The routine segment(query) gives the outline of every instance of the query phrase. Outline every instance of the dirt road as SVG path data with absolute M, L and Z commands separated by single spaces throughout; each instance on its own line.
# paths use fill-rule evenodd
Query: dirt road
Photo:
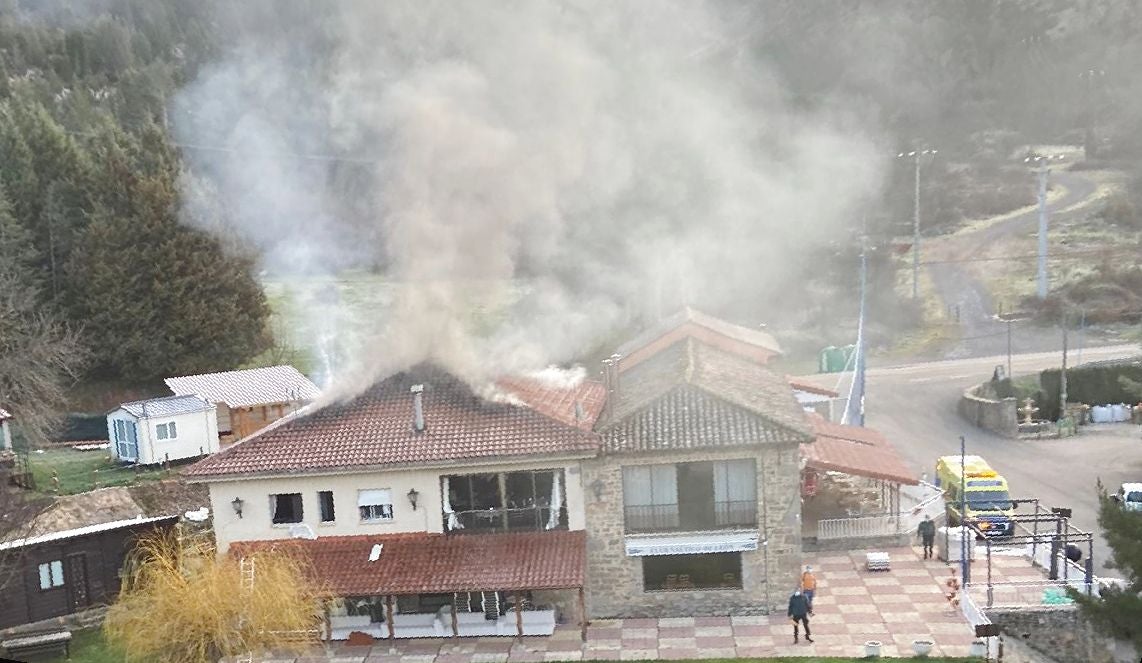
M 1003 354 L 1007 348 L 1007 324 L 995 318 L 995 305 L 986 287 L 970 268 L 971 260 L 997 241 L 1013 235 L 1035 233 L 1038 225 L 1038 209 L 1030 209 L 1019 213 L 1004 215 L 993 221 L 976 224 L 974 228 L 951 235 L 929 239 L 923 248 L 927 270 L 937 294 L 953 317 L 958 313 L 962 337 L 943 352 L 945 358 L 973 357 Z M 1097 190 L 1097 184 L 1081 173 L 1061 171 L 1052 174 L 1052 182 L 1066 191 L 1047 204 L 1051 220 L 1061 220 L 1073 215 L 1086 213 L 1081 204 L 1091 200 Z M 1045 351 L 1060 347 L 1061 339 L 1059 330 L 1020 324 L 1012 328 L 1012 350 L 1017 353 Z M 1036 269 L 1035 260 L 1026 261 L 1028 277 L 1033 277 Z M 1098 344 L 1102 340 L 1096 335 L 1086 340 L 1090 344 Z

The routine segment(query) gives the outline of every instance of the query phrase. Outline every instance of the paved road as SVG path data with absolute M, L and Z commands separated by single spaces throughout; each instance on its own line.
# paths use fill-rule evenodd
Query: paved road
M 971 259 L 997 240 L 1015 234 L 1035 233 L 1038 225 L 1038 210 L 1034 209 L 986 225 L 973 232 L 964 232 L 928 240 L 925 260 L 934 261 L 927 269 L 936 291 L 949 311 L 958 308 L 963 339 L 947 350 L 945 356 L 951 358 L 989 355 L 1006 352 L 1006 325 L 994 318 L 995 308 L 987 289 L 962 263 L 937 261 Z M 1087 212 L 1080 205 L 1091 199 L 1098 186 L 1082 173 L 1060 171 L 1051 174 L 1052 181 L 1066 189 L 1064 195 L 1047 204 L 1052 222 Z M 1020 325 L 1018 333 L 1013 334 L 1012 344 L 1015 352 L 1041 351 L 1058 344 L 1057 335 L 1050 329 L 1037 329 L 1030 325 Z M 1034 274 L 1036 267 L 1035 261 L 1025 261 L 1029 276 Z
M 1142 434 L 1137 426 L 1084 427 L 1082 436 L 1057 440 L 1010 440 L 973 427 L 957 414 L 956 404 L 964 389 L 989 378 L 995 365 L 1005 362 L 1005 357 L 995 356 L 873 368 L 867 372 L 866 424 L 883 432 L 918 473 L 932 474 L 937 456 L 959 453 L 959 435 L 966 435 L 968 453 L 981 455 L 1005 475 L 1016 498 L 1040 498 L 1045 506 L 1071 506 L 1075 526 L 1087 531 L 1097 530 L 1097 502 L 1094 491 L 1098 477 L 1109 486 L 1128 480 L 1142 480 Z M 1014 375 L 1031 373 L 1060 364 L 1059 351 L 1013 356 Z M 1086 349 L 1083 359 L 1096 360 L 1133 356 L 1140 351 L 1135 344 Z M 1109 550 L 1100 537 L 1095 546 L 1096 572 L 1114 576 L 1101 568 Z M 804 379 L 832 388 L 837 381 L 837 375 L 809 376 Z

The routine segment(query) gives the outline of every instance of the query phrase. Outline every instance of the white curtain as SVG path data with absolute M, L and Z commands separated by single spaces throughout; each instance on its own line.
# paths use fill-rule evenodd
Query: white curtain
M 447 527 L 450 531 L 464 528 L 454 511 L 450 502 L 450 484 L 449 477 L 445 476 L 443 479 L 442 492 L 443 490 L 443 511 L 447 518 Z
M 545 529 L 549 530 L 557 528 L 559 524 L 563 499 L 562 493 L 561 472 L 557 470 L 553 472 L 553 480 L 551 493 L 549 518 Z
M 749 509 L 757 500 L 755 463 L 751 460 L 739 460 L 735 461 L 719 461 L 714 463 L 714 491 L 716 520 L 719 525 L 733 521 L 735 513 Z
M 628 466 L 623 468 L 624 505 L 631 506 L 674 505 L 678 502 L 676 465 L 645 465 L 643 466 Z
M 754 463 L 748 459 L 737 461 L 719 461 L 714 463 L 714 473 L 715 501 L 722 502 L 751 502 L 756 500 L 756 475 Z

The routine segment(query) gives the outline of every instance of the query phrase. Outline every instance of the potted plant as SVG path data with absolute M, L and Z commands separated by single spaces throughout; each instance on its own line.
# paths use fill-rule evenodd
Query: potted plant
M 864 646 L 865 658 L 879 658 L 881 653 L 882 643 L 879 641 L 871 640 L 865 642 Z
M 927 657 L 931 652 L 934 647 L 934 641 L 926 639 L 917 639 L 912 642 L 912 649 L 917 657 Z

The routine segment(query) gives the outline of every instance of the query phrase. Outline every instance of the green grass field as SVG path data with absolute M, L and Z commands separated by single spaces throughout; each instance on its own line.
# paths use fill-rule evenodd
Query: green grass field
M 84 492 L 98 487 L 125 486 L 141 482 L 158 480 L 167 477 L 169 473 L 160 468 L 144 468 L 136 469 L 132 466 L 124 466 L 112 461 L 107 450 L 79 451 L 69 448 L 51 448 L 29 453 L 29 462 L 39 493 L 54 494 L 53 471 L 58 474 L 59 482 L 58 494 L 68 495 Z

